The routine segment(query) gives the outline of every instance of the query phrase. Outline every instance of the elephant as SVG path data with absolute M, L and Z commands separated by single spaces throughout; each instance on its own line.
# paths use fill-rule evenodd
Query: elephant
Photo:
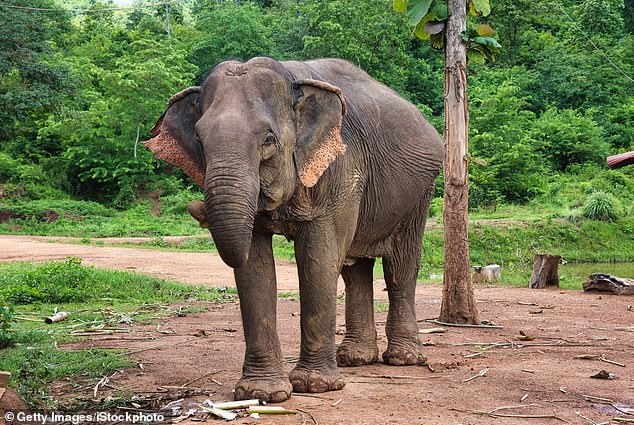
M 323 392 L 343 389 L 345 382 L 337 367 L 365 365 L 379 361 L 373 299 L 373 268 L 376 258 L 382 258 L 390 308 L 386 322 L 387 348 L 382 354 L 383 363 L 393 365 L 425 364 L 426 359 L 419 341 L 415 309 L 415 289 L 427 213 L 444 155 L 442 138 L 416 107 L 351 63 L 340 59 L 320 59 L 308 61 L 279 61 L 266 57 L 256 57 L 244 62 L 229 60 L 214 66 L 200 86 L 190 87 L 174 95 L 152 131 L 154 137 L 145 143 L 156 157 L 179 167 L 203 189 L 205 199 L 189 206 L 191 214 L 208 227 L 222 260 L 234 270 L 246 345 L 242 376 L 234 389 L 235 398 L 278 402 L 288 399 L 292 392 Z M 276 305 L 277 287 L 272 246 L 274 233 L 293 241 L 299 278 L 301 342 L 299 360 L 291 373 L 285 373 L 285 363 L 276 329 Z M 337 280 L 341 274 L 345 283 L 345 336 L 338 348 L 335 343 Z

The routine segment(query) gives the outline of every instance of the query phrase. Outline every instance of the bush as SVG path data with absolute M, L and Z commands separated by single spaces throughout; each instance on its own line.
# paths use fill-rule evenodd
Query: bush
M 615 221 L 617 217 L 618 205 L 618 201 L 611 195 L 602 191 L 596 191 L 589 196 L 588 199 L 582 208 L 582 215 L 588 219 L 604 221 Z
M 16 323 L 16 317 L 12 306 L 0 306 L 0 349 L 5 348 L 11 346 L 14 342 L 14 338 Z
M 0 298 L 15 304 L 30 304 L 35 302 L 58 303 L 81 301 L 85 295 L 84 291 L 89 281 L 90 268 L 81 267 L 81 260 L 77 258 L 70 258 L 63 262 L 52 262 L 25 270 L 13 269 L 0 276 Z
M 108 217 L 114 214 L 112 210 L 98 203 L 90 201 L 60 200 L 33 200 L 33 201 L 0 206 L 0 212 L 6 211 L 18 218 L 28 220 L 34 219 L 42 221 L 53 216 L 62 217 L 60 216 L 82 217 L 95 216 Z

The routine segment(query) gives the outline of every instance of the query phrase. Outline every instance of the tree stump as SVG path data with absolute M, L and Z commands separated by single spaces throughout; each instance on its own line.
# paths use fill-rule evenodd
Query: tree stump
M 634 295 L 634 279 L 620 278 L 608 274 L 598 273 L 590 275 L 590 280 L 583 283 L 583 290 L 586 291 L 610 292 L 618 295 Z
M 534 259 L 533 269 L 530 281 L 529 287 L 533 289 L 542 289 L 548 287 L 554 287 L 558 288 L 559 286 L 558 266 L 562 257 L 558 255 L 541 254 L 537 254 Z
M 474 267 L 473 281 L 478 283 L 481 282 L 498 282 L 501 278 L 501 267 L 496 264 L 485 266 L 484 267 L 478 266 Z

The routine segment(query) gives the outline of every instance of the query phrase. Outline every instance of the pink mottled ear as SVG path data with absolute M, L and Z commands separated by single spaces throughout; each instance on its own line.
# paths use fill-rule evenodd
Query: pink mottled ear
M 297 140 L 295 153 L 297 160 L 299 178 L 302 184 L 307 187 L 313 187 L 334 160 L 346 151 L 346 145 L 341 142 L 341 126 L 343 117 L 346 113 L 347 109 L 344 98 L 340 89 L 322 81 L 312 80 L 296 80 L 293 84 L 296 90 L 300 92 L 296 107 L 297 115 Z
M 163 160 L 180 168 L 199 186 L 203 188 L 205 175 L 205 164 L 202 149 L 196 138 L 195 125 L 201 115 L 196 105 L 200 91 L 200 87 L 191 87 L 178 93 L 171 98 L 167 109 L 152 129 L 153 138 L 144 143 L 152 152 L 156 158 Z

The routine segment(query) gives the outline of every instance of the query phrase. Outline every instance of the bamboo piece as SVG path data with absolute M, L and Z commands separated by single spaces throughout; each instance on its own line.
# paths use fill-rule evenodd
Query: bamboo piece
M 52 316 L 48 317 L 45 319 L 45 323 L 50 324 L 60 322 L 64 320 L 69 317 L 69 313 L 65 312 L 58 312 Z

